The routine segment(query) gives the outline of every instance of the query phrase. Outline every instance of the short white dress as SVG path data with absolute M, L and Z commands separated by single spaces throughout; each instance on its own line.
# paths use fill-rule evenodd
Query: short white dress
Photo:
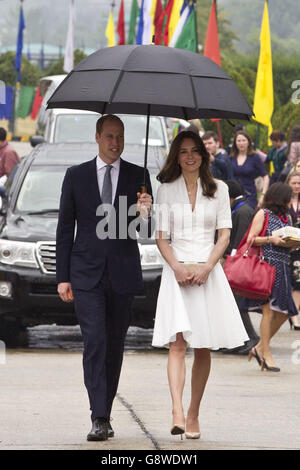
M 177 333 L 182 332 L 189 348 L 208 348 L 214 350 L 222 348 L 233 348 L 242 345 L 249 339 L 240 316 L 239 311 L 221 264 L 217 263 L 211 272 L 205 284 L 180 287 L 170 266 L 165 261 L 163 269 L 157 304 L 152 346 L 157 347 L 169 347 L 169 343 L 175 341 Z M 187 262 L 206 262 L 214 247 L 216 229 L 228 228 L 232 227 L 230 204 L 227 185 L 223 181 L 216 180 L 217 190 L 213 198 L 203 196 L 200 180 L 198 178 L 198 187 L 195 207 L 193 212 L 184 179 L 182 175 L 172 183 L 164 183 L 159 187 L 155 206 L 156 230 L 167 232 L 170 236 L 172 249 L 178 261 Z

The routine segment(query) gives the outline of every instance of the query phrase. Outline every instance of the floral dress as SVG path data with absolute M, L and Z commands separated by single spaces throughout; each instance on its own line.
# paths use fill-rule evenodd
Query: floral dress
M 262 246 L 263 254 L 264 257 L 269 264 L 276 267 L 276 274 L 274 286 L 269 300 L 271 309 L 275 311 L 281 312 L 290 316 L 299 315 L 292 297 L 292 290 L 290 274 L 290 250 L 287 248 L 268 243 Z M 273 231 L 290 225 L 290 220 L 286 215 L 286 218 L 278 216 L 268 209 L 264 209 L 264 214 L 269 213 L 269 218 L 266 236 L 271 236 Z M 245 299 L 245 307 L 249 310 L 257 311 L 261 313 L 261 306 L 267 303 L 265 300 L 249 299 Z

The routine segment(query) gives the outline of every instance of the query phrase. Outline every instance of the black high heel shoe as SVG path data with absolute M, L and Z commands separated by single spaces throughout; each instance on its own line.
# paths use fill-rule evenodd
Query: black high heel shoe
M 290 317 L 289 320 L 290 327 L 291 331 L 293 329 L 296 331 L 300 331 L 300 326 L 294 325 L 294 324 L 291 319 Z
M 280 368 L 273 366 L 274 367 L 268 366 L 268 365 L 265 360 L 266 359 L 262 358 L 261 370 L 263 371 L 265 368 L 267 371 L 274 372 L 279 372 L 280 370 Z
M 262 364 L 262 359 L 257 352 L 256 348 L 254 346 L 250 351 L 248 355 L 248 361 L 250 362 L 253 357 L 257 360 L 259 366 L 263 365 Z

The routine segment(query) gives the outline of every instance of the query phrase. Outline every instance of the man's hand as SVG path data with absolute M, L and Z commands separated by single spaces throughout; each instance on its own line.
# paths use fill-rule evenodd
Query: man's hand
M 73 302 L 74 299 L 72 290 L 71 283 L 67 282 L 61 282 L 63 283 L 59 283 L 58 286 L 57 290 L 62 301 L 67 302 Z
M 150 214 L 152 202 L 152 196 L 147 193 L 142 193 L 138 192 L 137 195 L 138 199 L 137 204 L 138 207 L 140 207 L 140 211 L 141 215 L 146 215 L 148 216 Z

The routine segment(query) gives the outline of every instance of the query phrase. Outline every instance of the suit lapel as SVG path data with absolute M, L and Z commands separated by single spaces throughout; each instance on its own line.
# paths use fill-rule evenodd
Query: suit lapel
M 97 155 L 96 158 L 95 158 L 89 162 L 88 173 L 88 184 L 90 188 L 91 197 L 92 201 L 96 203 L 96 207 L 97 207 L 102 203 L 100 195 L 99 190 L 97 175 Z
M 124 195 L 126 195 L 128 191 L 128 168 L 125 161 L 120 158 L 120 163 L 119 176 L 116 191 L 114 202 L 114 206 L 117 210 L 118 209 L 119 203 L 118 204 L 119 198 L 119 196 Z

